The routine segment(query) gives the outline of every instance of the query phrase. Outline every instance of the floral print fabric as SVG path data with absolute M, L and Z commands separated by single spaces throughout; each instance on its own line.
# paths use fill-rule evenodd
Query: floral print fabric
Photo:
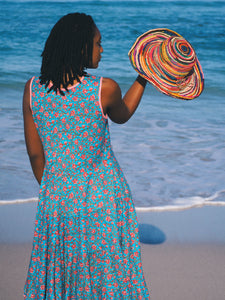
M 82 78 L 81 82 L 71 88 L 62 96 L 53 92 L 47 93 L 45 87 L 39 83 L 39 77 L 34 77 L 31 86 L 31 107 L 34 121 L 43 145 L 46 162 L 40 189 L 31 259 L 24 291 L 24 299 L 57 300 L 112 299 L 116 300 L 129 299 L 149 299 L 148 291 L 144 277 L 142 267 L 137 218 L 129 187 L 115 157 L 111 147 L 107 116 L 103 115 L 100 101 L 101 77 L 90 76 Z

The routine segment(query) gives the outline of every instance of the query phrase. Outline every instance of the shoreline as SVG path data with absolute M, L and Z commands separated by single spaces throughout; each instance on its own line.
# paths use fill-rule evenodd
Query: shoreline
M 177 211 L 154 211 L 142 212 L 136 211 L 139 228 L 140 241 L 149 244 L 155 244 L 164 242 L 171 243 L 208 243 L 225 244 L 225 221 L 224 217 L 225 213 L 225 206 L 205 206 Z M 22 205 L 4 205 L 0 206 L 0 243 L 20 243 L 31 243 L 33 239 L 33 235 L 37 203 L 38 202 L 29 202 Z
M 154 206 L 137 206 L 135 205 L 136 212 L 144 212 L 142 213 L 151 212 L 175 212 L 192 209 L 193 208 L 199 208 L 207 206 L 225 206 L 225 202 L 223 201 L 215 201 L 214 199 L 220 194 L 225 192 L 225 190 L 221 190 L 221 191 L 214 193 L 212 196 L 204 198 L 200 197 L 190 197 L 189 199 L 191 203 L 192 204 L 180 205 L 176 205 L 170 204 L 172 205 Z M 38 197 L 31 197 L 31 198 L 7 200 L 1 200 L 0 198 L 0 208 L 5 205 L 15 205 L 31 203 L 37 203 L 38 201 Z
M 146 234 L 148 234 L 149 245 L 159 243 L 161 238 L 162 242 L 171 243 L 197 244 L 212 243 L 225 245 L 225 206 L 202 206 L 204 207 L 193 208 L 181 211 L 168 211 L 150 212 L 142 213 L 138 212 L 137 214 L 139 225 L 143 225 L 143 230 L 142 234 L 144 241 L 146 238 Z M 154 238 L 157 241 L 154 243 Z

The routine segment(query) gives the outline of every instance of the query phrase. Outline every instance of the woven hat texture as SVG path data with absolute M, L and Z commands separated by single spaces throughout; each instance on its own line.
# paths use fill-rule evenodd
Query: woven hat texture
M 196 98 L 202 93 L 204 86 L 204 78 L 202 69 L 197 57 L 194 49 L 191 44 L 180 35 L 174 31 L 164 28 L 158 28 L 147 32 L 138 37 L 128 54 L 132 65 L 137 72 L 157 88 L 160 92 L 173 97 L 186 100 L 190 100 Z

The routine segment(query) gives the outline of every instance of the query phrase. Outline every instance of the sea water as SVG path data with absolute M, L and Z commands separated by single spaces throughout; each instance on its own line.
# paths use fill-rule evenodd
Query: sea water
M 0 161 L 0 204 L 32 201 L 36 201 L 38 196 L 38 186 L 33 176 L 26 151 L 23 131 L 22 108 L 22 99 L 24 84 L 33 75 L 39 73 L 41 62 L 41 53 L 50 30 L 59 18 L 70 12 L 84 12 L 92 15 L 102 34 L 102 45 L 104 50 L 98 70 L 88 70 L 94 74 L 112 78 L 118 82 L 124 95 L 137 76 L 128 59 L 128 52 L 137 37 L 146 31 L 156 28 L 168 28 L 178 32 L 190 42 L 195 49 L 205 75 L 205 89 L 200 97 L 191 101 L 184 101 L 172 98 L 162 94 L 149 84 L 146 89 L 141 103 L 133 117 L 124 126 L 110 122 L 111 140 L 114 152 L 124 172 L 132 191 L 137 210 L 158 210 L 181 209 L 205 204 L 218 205 L 225 205 L 225 67 L 224 59 L 225 37 L 225 1 L 172 1 L 168 0 L 162 1 L 108 1 L 39 1 L 0 1 Z

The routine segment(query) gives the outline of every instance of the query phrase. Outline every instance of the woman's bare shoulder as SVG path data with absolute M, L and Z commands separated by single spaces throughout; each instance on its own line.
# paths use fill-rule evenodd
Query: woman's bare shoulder
M 120 89 L 119 85 L 118 84 L 115 80 L 111 79 L 112 78 L 103 77 L 102 80 L 102 88 L 106 90 L 109 89 L 112 93 L 115 90 Z
M 105 78 L 105 76 L 102 80 L 102 91 L 101 91 L 103 99 L 105 99 L 108 104 L 112 101 L 113 101 L 118 98 L 121 98 L 121 91 L 119 86 L 117 82 L 114 80 L 110 78 Z

